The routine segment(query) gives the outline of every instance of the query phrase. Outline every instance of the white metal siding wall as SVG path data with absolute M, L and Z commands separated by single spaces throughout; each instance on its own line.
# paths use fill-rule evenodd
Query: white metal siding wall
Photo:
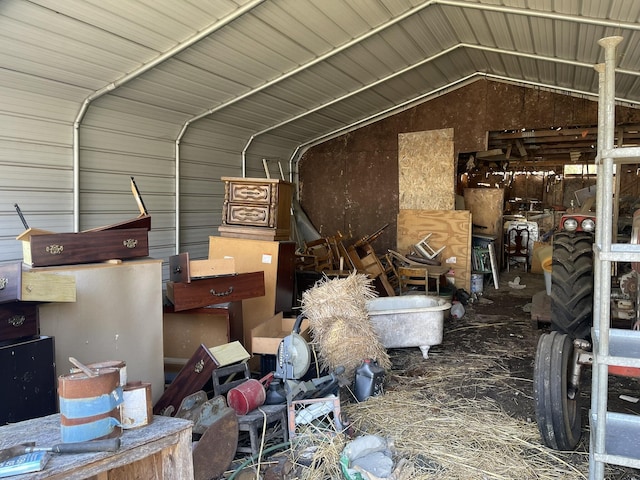
M 68 86 L 55 86 L 54 95 L 43 95 L 43 91 L 52 90 L 52 82 L 12 72 L 7 72 L 0 77 L 0 196 L 0 263 L 22 260 L 22 244 L 14 238 L 25 230 L 13 206 L 17 202 L 30 226 L 53 231 L 70 231 L 73 227 L 73 181 L 71 155 L 72 127 L 69 114 L 77 104 L 69 98 L 78 94 L 78 90 Z

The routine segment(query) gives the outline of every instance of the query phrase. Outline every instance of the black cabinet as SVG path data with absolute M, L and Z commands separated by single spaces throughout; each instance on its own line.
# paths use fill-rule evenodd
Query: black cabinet
M 42 336 L 31 339 L 0 346 L 0 388 L 3 392 L 0 396 L 0 425 L 17 422 L 52 414 L 57 411 L 56 383 L 54 346 L 53 337 Z

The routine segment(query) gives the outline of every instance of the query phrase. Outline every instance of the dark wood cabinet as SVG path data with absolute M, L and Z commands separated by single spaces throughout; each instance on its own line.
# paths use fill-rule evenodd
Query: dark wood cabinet
M 9 344 L 0 347 L 0 387 L 3 392 L 0 396 L 0 425 L 17 422 L 48 415 L 57 412 L 56 379 L 54 349 L 54 337 L 42 336 L 36 338 Z

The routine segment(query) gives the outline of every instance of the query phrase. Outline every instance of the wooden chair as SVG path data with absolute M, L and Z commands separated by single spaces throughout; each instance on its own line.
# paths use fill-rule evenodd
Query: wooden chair
M 529 232 L 526 226 L 523 225 L 519 226 L 514 226 L 508 229 L 506 235 L 504 246 L 504 252 L 507 269 L 509 271 L 511 259 L 523 259 L 524 267 L 524 271 L 527 271 L 529 252 Z
M 316 240 L 305 242 L 305 247 L 304 252 L 298 254 L 299 266 L 306 270 L 314 270 L 318 272 L 334 269 L 334 260 L 333 253 L 328 240 L 325 238 L 321 238 Z
M 412 292 L 410 291 L 425 289 L 419 293 L 427 294 L 428 290 L 428 269 L 423 267 L 411 267 L 399 266 L 397 269 L 399 284 L 399 291 L 400 295 Z
M 438 297 L 440 294 L 440 284 L 443 280 L 442 278 L 450 268 L 446 265 L 428 265 L 414 261 L 396 251 L 389 249 L 387 257 L 392 261 L 396 261 L 395 272 L 398 279 L 400 275 L 399 269 L 403 267 L 408 268 L 412 268 L 422 270 L 427 269 L 427 277 L 435 282 L 435 291 L 429 290 L 428 285 L 425 290 L 427 294 L 435 293 Z

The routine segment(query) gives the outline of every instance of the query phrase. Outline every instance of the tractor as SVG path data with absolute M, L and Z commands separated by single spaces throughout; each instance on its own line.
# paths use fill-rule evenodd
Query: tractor
M 596 224 L 594 215 L 589 213 L 563 214 L 553 240 L 551 287 L 551 331 L 540 336 L 537 347 L 534 369 L 534 396 L 537 421 L 542 440 L 545 445 L 556 450 L 573 450 L 581 439 L 582 423 L 580 395 L 583 369 L 592 364 L 592 353 L 591 330 L 593 323 L 593 299 L 594 277 L 593 245 Z M 638 296 L 637 280 L 638 264 L 616 264 L 612 270 L 616 272 L 611 284 L 618 287 L 610 295 L 613 309 L 626 328 L 639 329 L 637 312 Z M 631 243 L 637 243 L 640 226 L 640 214 L 633 215 Z M 610 366 L 609 373 L 627 376 L 637 376 L 637 370 Z

